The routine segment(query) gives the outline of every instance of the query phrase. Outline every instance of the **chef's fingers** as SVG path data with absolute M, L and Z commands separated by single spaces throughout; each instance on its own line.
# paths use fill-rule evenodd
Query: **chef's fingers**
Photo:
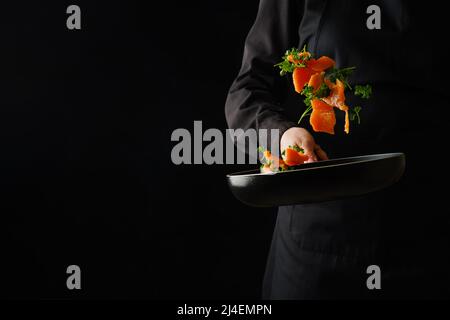
M 304 139 L 306 140 L 302 141 L 301 146 L 303 148 L 305 155 L 309 156 L 309 161 L 307 162 L 314 162 L 318 161 L 318 159 L 314 149 L 315 149 L 315 143 L 314 139 Z
M 327 160 L 329 159 L 327 153 L 318 145 L 316 145 L 315 150 L 316 155 L 317 155 L 320 160 Z

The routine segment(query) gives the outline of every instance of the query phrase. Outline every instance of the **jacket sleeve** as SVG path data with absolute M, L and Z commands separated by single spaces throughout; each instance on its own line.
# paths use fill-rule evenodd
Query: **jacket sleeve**
M 279 72 L 274 66 L 279 61 L 286 50 L 299 45 L 298 30 L 301 18 L 300 0 L 261 0 L 259 6 L 257 17 L 246 39 L 242 65 L 239 73 L 229 91 L 225 107 L 225 113 L 228 125 L 231 129 L 280 129 L 280 136 L 291 127 L 296 126 L 295 122 L 289 121 L 284 114 L 282 102 L 287 83 L 286 79 L 280 77 Z

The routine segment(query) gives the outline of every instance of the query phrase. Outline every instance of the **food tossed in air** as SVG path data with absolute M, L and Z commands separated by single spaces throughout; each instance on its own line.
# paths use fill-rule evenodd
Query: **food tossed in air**
M 351 107 L 346 104 L 345 92 L 347 88 L 356 95 L 368 100 L 372 94 L 372 87 L 368 85 L 356 85 L 354 89 L 349 85 L 348 78 L 356 67 L 338 69 L 334 60 L 326 56 L 315 59 L 311 53 L 304 48 L 300 50 L 293 48 L 285 53 L 282 61 L 274 66 L 281 68 L 280 75 L 291 73 L 295 91 L 305 97 L 304 102 L 307 108 L 300 117 L 299 124 L 304 117 L 310 116 L 310 125 L 315 132 L 321 132 L 334 135 L 336 122 L 335 108 L 345 113 L 344 131 L 348 134 L 350 130 L 350 122 L 355 120 L 360 123 L 360 106 Z M 274 156 L 267 150 L 262 150 L 261 173 L 269 173 L 287 171 L 296 169 L 310 159 L 299 146 L 291 146 L 283 151 L 281 160 Z
M 335 61 L 327 56 L 323 56 L 315 60 L 311 53 L 304 48 L 301 50 L 294 48 L 285 53 L 282 61 L 274 66 L 281 68 L 280 75 L 292 73 L 293 82 L 295 91 L 305 97 L 304 101 L 307 108 L 300 117 L 299 124 L 305 117 L 310 116 L 310 123 L 314 131 L 331 134 L 335 133 L 334 129 L 336 122 L 334 107 L 345 113 L 345 118 L 344 131 L 348 134 L 350 131 L 350 121 L 356 120 L 360 124 L 360 106 L 350 107 L 346 105 L 345 89 L 353 90 L 355 95 L 368 100 L 372 94 L 372 89 L 370 85 L 355 85 L 354 91 L 348 82 L 348 78 L 355 69 L 355 67 L 337 69 Z

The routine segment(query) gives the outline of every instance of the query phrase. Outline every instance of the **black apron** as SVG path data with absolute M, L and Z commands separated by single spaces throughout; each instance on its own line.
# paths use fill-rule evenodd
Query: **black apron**
M 444 152 L 446 144 L 449 100 L 445 47 L 440 46 L 439 33 L 449 29 L 439 22 L 439 9 L 428 8 L 410 1 L 343 1 L 305 1 L 299 31 L 299 49 L 305 44 L 316 56 L 325 55 L 335 58 L 338 67 L 356 66 L 357 70 L 351 79 L 352 83 L 371 83 L 375 94 L 370 101 L 347 100 L 349 105 L 362 104 L 361 125 L 352 124 L 351 133 L 348 137 L 343 131 L 344 115 L 337 112 L 336 136 L 314 134 L 316 139 L 332 158 L 382 152 L 405 152 L 407 160 L 406 174 L 400 183 L 386 190 L 362 197 L 315 204 L 280 207 L 265 275 L 263 297 L 269 299 L 377 298 L 419 298 L 450 297 L 449 264 L 449 222 L 445 189 L 442 185 L 448 175 Z M 366 25 L 366 8 L 373 3 L 381 8 L 381 30 L 369 30 Z M 369 290 L 366 281 L 369 276 L 366 271 L 371 264 L 381 268 L 381 290 Z M 295 119 L 300 113 L 298 96 L 289 94 L 285 105 L 298 105 L 286 108 L 290 118 Z

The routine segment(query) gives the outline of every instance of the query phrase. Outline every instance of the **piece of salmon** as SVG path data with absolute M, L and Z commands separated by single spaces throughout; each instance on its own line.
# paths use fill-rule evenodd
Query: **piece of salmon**
M 263 173 L 272 172 L 276 172 L 282 170 L 286 170 L 287 166 L 285 162 L 281 159 L 272 155 L 270 151 L 266 150 L 263 152 L 263 156 L 266 164 L 261 168 L 261 172 Z
M 322 132 L 332 134 L 334 134 L 334 128 L 336 123 L 336 119 L 333 106 L 330 105 L 323 101 L 319 99 L 313 99 L 311 102 L 312 108 L 312 112 L 310 118 L 310 123 L 314 131 L 318 132 Z
M 315 76 L 318 72 L 319 75 L 326 70 L 335 66 L 335 61 L 327 56 L 323 56 L 318 59 L 311 59 L 305 62 L 306 67 L 300 67 L 295 69 L 293 73 L 293 79 L 295 91 L 300 94 L 304 88 L 305 84 L 309 83 L 311 78 Z M 287 59 L 292 62 L 299 62 L 294 60 L 292 56 Z M 315 78 L 313 83 L 317 85 L 319 78 Z M 321 82 L 319 86 L 316 90 L 320 87 Z M 309 54 L 308 52 L 304 54 Z
M 325 82 L 331 91 L 329 97 L 321 98 L 325 103 L 329 105 L 337 108 L 346 113 L 345 118 L 345 122 L 344 131 L 348 134 L 350 129 L 349 114 L 348 112 L 349 108 L 345 103 L 345 85 L 341 80 L 337 79 L 335 84 L 325 78 Z
M 293 73 L 293 81 L 295 90 L 297 93 L 301 93 L 303 89 L 305 84 L 308 83 L 313 73 L 313 72 L 310 68 L 306 67 L 302 67 L 300 68 L 296 68 Z
M 324 72 L 319 72 L 321 73 L 316 73 L 311 76 L 309 81 L 307 85 L 314 88 L 314 92 L 318 90 L 321 86 L 324 80 Z
M 309 67 L 315 72 L 321 72 L 326 70 L 330 68 L 335 66 L 335 61 L 332 59 L 326 56 L 324 56 L 312 61 L 309 65 Z
M 295 166 L 300 165 L 304 163 L 309 160 L 309 157 L 301 152 L 299 152 L 293 149 L 289 148 L 286 148 L 284 154 L 284 163 L 289 166 Z

